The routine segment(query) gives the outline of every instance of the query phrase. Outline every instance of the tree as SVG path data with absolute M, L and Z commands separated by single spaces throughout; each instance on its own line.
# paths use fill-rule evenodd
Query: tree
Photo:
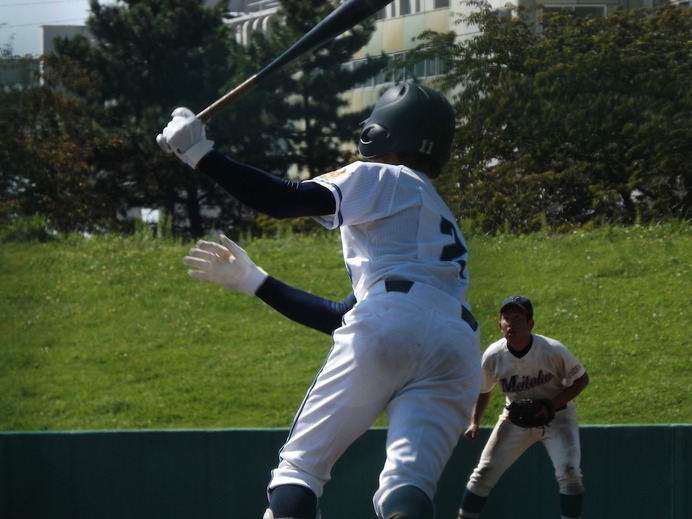
M 460 123 L 456 139 L 456 154 L 444 190 L 462 215 L 473 220 L 486 232 L 536 230 L 546 223 L 553 228 L 603 220 L 626 223 L 670 217 L 688 218 L 690 213 L 690 185 L 692 181 L 692 93 L 688 87 L 692 71 L 692 11 L 665 5 L 656 10 L 619 10 L 604 18 L 578 18 L 568 11 L 544 16 L 539 31 L 530 12 L 515 6 L 508 17 L 490 7 L 485 1 L 470 1 L 475 10 L 463 20 L 478 27 L 478 36 L 457 42 L 452 34 L 426 34 L 419 50 L 423 56 L 432 53 L 445 58 L 448 72 L 442 79 L 440 87 L 458 91 L 456 99 Z
M 233 68 L 234 39 L 221 21 L 222 5 L 209 9 L 203 7 L 201 0 L 126 0 L 116 4 L 102 5 L 96 0 L 91 0 L 91 15 L 87 21 L 92 40 L 82 36 L 57 41 L 56 55 L 47 57 L 47 64 L 65 70 L 64 63 L 75 64 L 67 70 L 84 70 L 89 72 L 100 86 L 98 90 L 86 88 L 79 74 L 62 74 L 62 89 L 90 104 L 97 112 L 105 106 L 103 125 L 119 137 L 119 146 L 103 160 L 99 174 L 126 188 L 128 196 L 127 205 L 156 207 L 173 216 L 175 230 L 201 236 L 206 228 L 201 209 L 202 205 L 233 204 L 232 200 L 224 196 L 200 176 L 192 174 L 187 167 L 162 152 L 155 144 L 154 137 L 168 121 L 171 110 L 177 106 L 203 107 L 217 97 L 224 80 Z
M 48 220 L 52 229 L 62 231 L 89 231 L 119 227 L 115 211 L 107 208 L 124 203 L 121 190 L 110 182 L 108 176 L 101 174 L 100 158 L 118 148 L 119 136 L 106 130 L 96 122 L 98 117 L 93 108 L 74 96 L 67 96 L 59 90 L 54 69 L 46 66 L 39 81 L 33 81 L 27 86 L 6 85 L 0 91 L 2 114 L 0 126 L 0 215 L 4 221 L 14 218 L 40 216 Z M 77 75 L 88 89 L 98 88 L 98 82 L 88 72 L 81 70 Z M 35 64 L 26 57 L 17 62 L 22 69 L 31 70 Z
M 126 7 L 101 6 L 93 0 L 89 27 L 97 43 L 91 46 L 72 40 L 58 47 L 60 57 L 79 61 L 102 76 L 105 84 L 103 100 L 111 105 L 111 111 L 127 122 L 130 129 L 128 161 L 119 165 L 119 174 L 138 187 L 139 204 L 163 205 L 170 214 L 177 214 L 176 208 L 183 204 L 192 236 L 199 236 L 212 225 L 219 227 L 245 226 L 254 216 L 205 178 L 152 148 L 154 135 L 163 125 L 173 106 L 188 106 L 197 112 L 257 71 L 260 65 L 269 63 L 332 9 L 330 2 L 283 1 L 282 21 L 275 21 L 269 33 L 255 32 L 249 48 L 240 48 L 227 27 L 221 24 L 222 4 L 211 10 L 201 9 L 199 0 L 126 0 Z M 300 61 L 264 83 L 245 99 L 216 116 L 208 125 L 208 133 L 219 148 L 231 152 L 237 157 L 280 175 L 286 175 L 290 167 L 322 173 L 340 162 L 339 151 L 342 138 L 352 140 L 355 124 L 337 125 L 337 110 L 344 105 L 337 95 L 354 83 L 342 69 L 342 63 L 366 43 L 372 30 L 371 25 L 353 30 L 350 35 Z M 203 207 L 216 209 L 216 214 L 205 222 L 202 216 Z
M 206 178 L 158 149 L 154 137 L 168 121 L 170 112 L 179 105 L 199 111 L 280 54 L 334 7 L 330 2 L 284 1 L 281 23 L 275 23 L 269 33 L 254 33 L 250 47 L 241 48 L 221 17 L 226 4 L 204 9 L 201 0 L 124 0 L 106 6 L 91 0 L 91 14 L 87 23 L 91 35 L 57 40 L 55 55 L 44 56 L 44 70 L 51 83 L 31 91 L 40 97 L 25 120 L 26 142 L 12 150 L 16 165 L 23 161 L 25 168 L 10 185 L 30 186 L 14 193 L 25 205 L 50 216 L 60 229 L 103 230 L 118 228 L 117 210 L 135 206 L 160 208 L 173 217 L 175 233 L 201 237 L 211 226 L 237 232 L 251 224 L 255 216 Z M 349 34 L 294 64 L 208 123 L 208 133 L 220 149 L 279 175 L 286 175 L 291 168 L 313 174 L 325 172 L 343 162 L 342 141 L 353 142 L 361 114 L 340 115 L 344 102 L 338 95 L 378 66 L 377 62 L 349 74 L 341 65 L 368 41 L 373 22 L 354 28 Z M 73 207 L 69 218 L 57 208 Z M 24 92 L 16 94 L 29 102 Z

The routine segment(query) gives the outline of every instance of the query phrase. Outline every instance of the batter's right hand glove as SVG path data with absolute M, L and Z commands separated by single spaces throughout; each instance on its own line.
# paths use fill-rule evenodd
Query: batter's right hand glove
M 187 265 L 196 269 L 188 271 L 189 275 L 196 279 L 213 282 L 225 287 L 253 296 L 268 276 L 266 272 L 255 264 L 244 250 L 222 233 L 219 238 L 221 243 L 206 241 L 199 241 L 196 248 L 191 249 L 188 256 L 184 257 L 183 262 Z
M 197 118 L 193 112 L 187 108 L 181 107 L 175 109 L 172 113 L 172 119 L 155 140 L 163 150 L 169 153 L 173 152 L 184 162 L 194 169 L 200 160 L 212 149 L 214 142 L 205 138 L 205 124 Z

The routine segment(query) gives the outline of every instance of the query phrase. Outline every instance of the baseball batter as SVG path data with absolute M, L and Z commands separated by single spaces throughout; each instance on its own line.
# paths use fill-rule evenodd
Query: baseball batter
M 501 391 L 505 394 L 507 404 L 522 399 L 548 399 L 550 408 L 555 410 L 555 418 L 545 427 L 528 429 L 512 424 L 506 408 L 501 414 L 481 455 L 480 461 L 471 476 L 463 495 L 459 515 L 460 519 L 479 518 L 487 497 L 504 472 L 535 442 L 542 442 L 552 461 L 559 486 L 561 515 L 563 519 L 581 518 L 583 492 L 582 477 L 580 469 L 580 444 L 576 409 L 573 400 L 588 385 L 589 377 L 577 359 L 563 344 L 550 338 L 530 333 L 534 326 L 532 302 L 527 298 L 518 295 L 507 298 L 501 305 L 499 328 L 504 338 L 490 345 L 484 353 L 482 360 L 483 382 L 470 425 L 463 435 L 470 441 L 476 440 L 481 419 L 490 399 L 492 389 L 499 383 Z M 544 406 L 538 413 L 549 413 Z
M 334 324 L 332 349 L 298 411 L 268 486 L 269 505 L 264 519 L 314 519 L 319 516 L 318 503 L 333 466 L 349 445 L 366 431 L 383 411 L 389 419 L 385 462 L 373 502 L 379 519 L 430 519 L 434 516 L 433 498 L 440 475 L 468 421 L 480 387 L 480 353 L 478 327 L 466 301 L 469 278 L 466 267 L 467 247 L 453 216 L 431 184 L 449 158 L 454 130 L 455 115 L 449 102 L 435 90 L 405 82 L 386 90 L 365 122 L 358 145 L 361 155 L 372 162 L 358 161 L 314 179 L 297 184 L 234 161 L 217 151 L 205 136 L 204 126 L 188 109 L 175 109 L 172 120 L 159 137 L 184 162 L 210 176 L 238 200 L 275 218 L 312 216 L 328 229 L 340 229 L 345 263 L 353 288 L 353 306 Z M 232 266 L 242 254 L 229 243 L 220 244 L 228 253 L 207 245 L 199 248 L 200 277 L 212 279 L 205 270 L 215 255 Z M 251 270 L 251 282 L 243 285 L 243 292 L 258 294 L 277 281 Z

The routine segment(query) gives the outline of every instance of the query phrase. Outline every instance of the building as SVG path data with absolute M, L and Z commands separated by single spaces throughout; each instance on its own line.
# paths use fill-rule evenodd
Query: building
M 361 49 L 345 67 L 357 67 L 359 62 L 370 56 L 378 56 L 384 53 L 392 60 L 402 59 L 405 53 L 416 45 L 415 37 L 425 30 L 447 32 L 457 29 L 453 9 L 461 7 L 462 2 L 458 0 L 394 0 L 378 13 L 375 31 L 368 45 Z M 231 0 L 229 4 L 229 16 L 223 20 L 234 31 L 238 42 L 243 43 L 248 41 L 249 32 L 259 28 L 266 28 L 278 8 L 279 1 Z M 390 80 L 383 74 L 347 93 L 352 110 L 359 110 L 373 105 L 379 96 L 382 87 Z M 440 63 L 431 62 L 418 65 L 415 73 L 418 78 L 432 77 L 441 73 Z
M 429 30 L 440 32 L 456 32 L 460 39 L 473 36 L 475 29 L 460 22 L 460 16 L 470 12 L 464 0 L 393 0 L 379 12 L 375 31 L 368 45 L 361 49 L 346 66 L 355 67 L 368 56 L 378 56 L 383 52 L 392 60 L 400 60 L 419 43 L 415 38 L 424 31 Z M 661 0 L 547 0 L 543 2 L 536 0 L 490 0 L 491 5 L 501 11 L 504 7 L 518 5 L 535 10 L 536 15 L 563 9 L 573 10 L 577 16 L 605 16 L 620 6 L 626 9 L 650 8 L 660 4 Z M 267 28 L 270 21 L 275 16 L 279 4 L 278 0 L 229 0 L 229 13 L 223 20 L 235 33 L 237 41 L 241 43 L 247 42 L 249 33 L 254 30 Z M 352 109 L 359 110 L 374 105 L 382 88 L 391 80 L 382 74 L 346 94 Z M 435 60 L 417 64 L 413 72 L 417 79 L 429 78 L 443 73 L 440 63 Z M 688 5 L 690 0 L 681 0 L 680 5 Z
M 455 31 L 461 39 L 474 35 L 474 28 L 460 23 L 460 15 L 467 14 L 469 9 L 464 0 L 393 0 L 379 12 L 375 31 L 369 44 L 359 51 L 347 66 L 357 66 L 359 61 L 369 56 L 377 56 L 384 52 L 392 60 L 400 59 L 417 44 L 415 37 L 425 30 L 444 32 Z M 564 9 L 573 10 L 577 16 L 604 16 L 621 6 L 627 9 L 650 8 L 660 4 L 662 0 L 547 0 L 543 3 L 536 0 L 490 0 L 491 5 L 500 10 L 507 5 L 519 5 L 529 8 L 541 7 L 534 11 L 538 14 Z M 247 43 L 250 33 L 256 30 L 268 30 L 272 19 L 276 18 L 280 0 L 228 0 L 228 9 L 222 19 L 234 32 L 237 41 L 242 44 Z M 356 110 L 373 105 L 378 96 L 379 86 L 386 84 L 388 79 L 382 75 L 363 85 L 349 93 L 351 106 Z M 88 34 L 85 26 L 46 25 L 41 27 L 41 54 L 53 52 L 53 42 L 56 36 L 72 37 L 78 34 Z M 440 64 L 433 61 L 419 64 L 414 72 L 417 78 L 434 77 L 442 72 Z M 677 0 L 677 4 L 688 7 L 691 0 Z M 213 5 L 213 0 L 206 0 L 206 5 Z M 0 69 L 1 79 L 5 73 Z
M 62 37 L 71 38 L 78 35 L 83 35 L 88 38 L 89 34 L 87 27 L 82 25 L 42 25 L 40 28 L 40 44 L 41 54 L 49 54 L 53 52 L 55 48 L 54 41 L 57 37 Z
M 0 60 L 0 85 L 7 87 L 27 86 L 40 83 L 40 74 L 41 62 L 40 58 L 31 58 L 25 57 L 17 58 L 13 57 Z M 54 41 L 56 37 L 65 37 L 69 38 L 80 34 L 88 36 L 88 31 L 86 26 L 69 25 L 42 25 L 39 33 L 41 54 L 48 54 L 54 52 Z
M 38 82 L 39 72 L 39 63 L 37 59 L 19 58 L 6 58 L 0 60 L 0 88 L 13 88 L 24 87 Z
M 270 21 L 276 17 L 276 12 L 279 6 L 279 0 L 229 0 L 228 5 L 228 10 L 223 17 L 223 21 L 232 28 L 235 34 L 237 43 L 246 44 L 249 40 L 250 33 L 256 30 L 268 30 Z

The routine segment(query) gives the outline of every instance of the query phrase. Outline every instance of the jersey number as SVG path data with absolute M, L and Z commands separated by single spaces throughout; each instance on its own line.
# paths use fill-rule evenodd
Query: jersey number
M 467 250 L 461 241 L 454 224 L 442 216 L 440 227 L 441 233 L 452 237 L 455 242 L 442 248 L 441 260 L 446 261 L 456 261 L 460 266 L 460 272 L 459 276 L 463 278 L 466 262 L 463 258 L 466 254 Z
M 424 139 L 421 144 L 419 151 L 420 152 L 428 155 L 432 154 L 432 150 L 434 143 L 434 141 L 429 141 L 426 139 Z

